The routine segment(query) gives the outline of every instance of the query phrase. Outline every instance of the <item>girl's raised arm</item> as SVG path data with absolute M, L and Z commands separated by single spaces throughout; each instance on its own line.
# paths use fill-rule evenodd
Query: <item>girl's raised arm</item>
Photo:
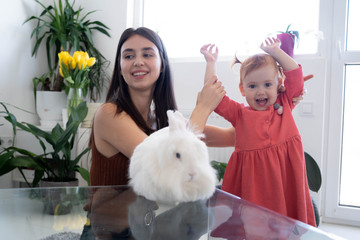
M 262 42 L 260 48 L 267 53 L 273 57 L 280 65 L 283 69 L 285 71 L 290 71 L 295 69 L 299 67 L 299 66 L 296 62 L 296 61 L 283 51 L 280 47 L 280 40 L 276 38 L 272 38 L 268 37 L 263 43 Z

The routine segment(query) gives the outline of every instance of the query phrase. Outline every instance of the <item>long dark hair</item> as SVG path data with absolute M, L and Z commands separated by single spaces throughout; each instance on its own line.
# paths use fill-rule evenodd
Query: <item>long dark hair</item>
M 128 86 L 121 74 L 121 68 L 120 64 L 121 58 L 121 48 L 125 41 L 126 41 L 131 37 L 135 35 L 140 35 L 155 44 L 159 51 L 161 59 L 161 72 L 157 81 L 156 82 L 153 95 L 153 99 L 155 110 L 157 129 L 160 129 L 168 125 L 168 121 L 166 113 L 167 110 L 176 110 L 177 107 L 174 95 L 172 77 L 170 69 L 169 62 L 166 50 L 160 37 L 153 31 L 145 27 L 141 27 L 136 29 L 132 28 L 126 29 L 121 36 L 118 44 L 113 75 L 106 98 L 106 102 L 110 102 L 116 104 L 117 108 L 117 114 L 123 111 L 125 111 L 145 133 L 149 134 L 153 132 L 134 105 L 132 101 L 128 90 Z

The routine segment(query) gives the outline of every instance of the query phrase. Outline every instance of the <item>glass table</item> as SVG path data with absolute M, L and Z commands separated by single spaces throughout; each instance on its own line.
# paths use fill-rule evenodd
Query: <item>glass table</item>
M 250 239 L 341 239 L 313 227 L 278 214 L 217 189 L 211 198 L 194 202 L 170 203 L 163 203 L 151 201 L 135 194 L 129 186 L 111 186 L 107 187 L 78 187 L 56 188 L 28 188 L 0 189 L 0 239 L 27 239 L 46 240 L 65 239 L 69 240 L 76 239 L 175 239 L 183 240 L 208 239 L 216 240 L 221 239 L 237 240 Z

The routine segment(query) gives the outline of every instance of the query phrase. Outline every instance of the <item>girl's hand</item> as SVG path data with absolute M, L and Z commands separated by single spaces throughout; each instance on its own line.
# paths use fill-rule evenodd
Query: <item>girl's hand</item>
M 278 39 L 273 37 L 269 37 L 263 42 L 261 44 L 260 48 L 267 53 L 271 55 L 274 51 L 280 49 L 280 47 L 281 41 Z
M 216 47 L 215 46 L 215 44 L 205 44 L 200 50 L 200 51 L 204 56 L 206 61 L 209 62 L 215 62 L 217 60 L 218 54 L 218 48 Z M 214 50 L 214 46 L 216 48 Z
M 269 37 L 262 43 L 261 44 L 260 48 L 267 53 L 273 57 L 283 69 L 285 71 L 290 71 L 295 69 L 299 67 L 299 66 L 294 59 L 285 53 L 280 47 L 281 41 L 278 39 L 273 37 Z

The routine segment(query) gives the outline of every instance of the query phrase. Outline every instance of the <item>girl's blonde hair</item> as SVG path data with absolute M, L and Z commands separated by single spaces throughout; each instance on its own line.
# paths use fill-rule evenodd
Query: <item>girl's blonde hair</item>
M 278 87 L 282 86 L 282 81 L 283 73 L 281 68 L 273 57 L 267 54 L 255 54 L 255 55 L 248 57 L 245 61 L 241 62 L 236 56 L 232 66 L 233 66 L 238 63 L 241 64 L 240 71 L 240 81 L 239 85 L 240 91 L 244 96 L 242 88 L 243 90 L 242 84 L 245 77 L 250 73 L 268 64 L 272 65 L 273 66 L 275 71 L 277 71 L 279 80 L 278 83 Z

